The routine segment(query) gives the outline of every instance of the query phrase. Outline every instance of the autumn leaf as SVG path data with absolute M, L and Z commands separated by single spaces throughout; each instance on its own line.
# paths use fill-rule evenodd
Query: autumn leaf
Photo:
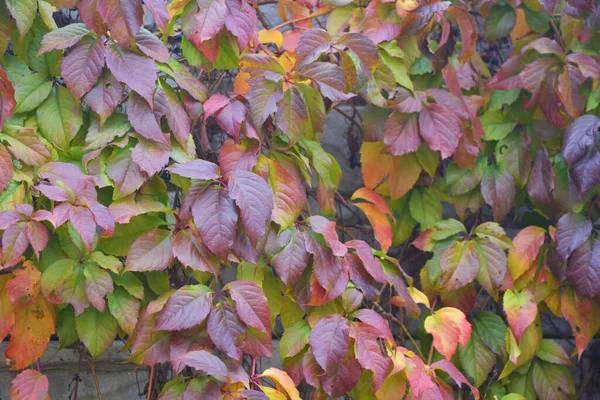
M 48 395 L 48 378 L 39 372 L 31 369 L 29 369 L 22 372 L 11 381 L 11 388 L 9 394 L 13 400 L 20 400 L 37 399 L 44 400 L 51 399 Z
M 425 331 L 433 336 L 433 345 L 441 354 L 445 356 L 447 360 L 451 359 L 455 352 L 459 343 L 464 347 L 468 344 L 472 329 L 471 324 L 467 321 L 465 316 L 460 310 L 449 307 L 445 307 L 436 311 L 425 319 Z
M 503 303 L 504 309 L 507 316 L 508 324 L 516 339 L 519 343 L 528 326 L 531 325 L 537 316 L 538 308 L 532 293 L 527 289 L 517 292 L 511 290 L 505 291 Z

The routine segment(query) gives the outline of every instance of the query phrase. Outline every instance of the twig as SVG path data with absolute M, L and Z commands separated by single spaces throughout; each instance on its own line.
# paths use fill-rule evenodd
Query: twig
M 265 29 L 271 29 L 271 25 L 269 21 L 266 18 L 262 11 L 258 6 L 255 10 L 258 18 L 261 23 Z
M 422 359 L 425 358 L 420 348 L 408 330 L 402 322 L 392 315 L 388 313 L 377 303 L 373 303 L 374 306 L 383 317 L 395 323 L 401 327 L 404 332 L 409 338 L 416 350 L 419 354 Z
M 432 341 L 428 357 L 427 362 L 428 365 L 431 365 L 431 362 L 433 357 L 434 351 L 434 346 Z
M 581 397 L 585 392 L 586 388 L 595 374 L 597 370 L 597 366 L 594 366 L 589 372 L 582 383 L 577 394 L 575 398 L 575 400 L 579 400 Z
M 154 374 L 155 365 L 153 364 L 150 369 L 150 374 L 148 386 L 147 395 L 147 400 L 151 400 L 152 398 L 152 389 Z
M 74 390 L 74 395 L 73 400 L 77 400 L 78 396 L 78 387 L 80 379 L 79 372 L 80 374 L 81 365 L 82 355 L 80 352 L 80 355 L 77 366 L 77 371 Z
M 359 130 L 364 136 L 364 132 L 360 123 L 352 116 L 348 114 L 342 110 L 337 106 L 335 106 L 332 108 L 343 116 L 359 129 Z
M 102 394 L 101 393 L 99 382 L 96 371 L 96 368 L 92 360 L 85 354 L 84 350 L 80 347 L 79 350 L 80 354 L 84 357 L 92 373 L 97 393 L 99 400 L 103 400 Z
M 212 93 L 214 89 L 218 86 L 226 74 L 227 72 L 227 70 L 223 70 L 218 76 L 211 86 L 209 88 L 208 93 Z
M 312 14 L 308 16 L 298 18 L 289 20 L 278 25 L 272 28 L 273 29 L 279 29 L 288 25 L 292 25 L 298 22 L 311 19 L 313 18 L 317 18 L 323 15 L 329 14 L 333 10 L 328 11 L 318 15 L 314 15 Z
M 566 52 L 566 45 L 562 37 L 558 28 L 552 18 L 550 18 L 549 21 L 551 26 L 557 37 L 559 43 L 564 52 L 565 50 Z

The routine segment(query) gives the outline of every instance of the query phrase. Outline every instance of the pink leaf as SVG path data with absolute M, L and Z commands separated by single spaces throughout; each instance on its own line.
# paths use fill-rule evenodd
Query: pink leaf
M 144 3 L 150 12 L 157 26 L 164 31 L 166 31 L 168 22 L 170 21 L 170 17 L 166 8 L 166 0 L 145 0 Z
M 177 360 L 192 368 L 205 372 L 210 375 L 221 376 L 227 376 L 228 371 L 226 365 L 216 356 L 204 350 L 197 350 L 189 352 L 184 355 L 177 358 Z
M 99 79 L 94 87 L 85 95 L 83 99 L 95 113 L 99 114 L 100 118 L 100 125 L 101 127 L 115 109 L 121 99 L 123 89 L 122 84 L 117 81 L 109 72 L 105 72 Z
M 244 280 L 238 280 L 228 284 L 231 296 L 236 303 L 236 310 L 241 320 L 248 325 L 261 331 L 267 335 L 271 335 L 269 309 L 266 297 L 262 289 L 252 281 Z
M 80 235 L 82 240 L 91 253 L 96 231 L 96 225 L 91 211 L 85 207 L 71 207 L 69 214 L 69 219 L 74 227 Z
M 13 166 L 11 154 L 7 151 L 6 147 L 0 144 L 0 193 L 2 193 L 8 186 L 12 178 Z
M 170 145 L 169 137 L 163 133 L 150 105 L 141 97 L 133 91 L 129 96 L 127 103 L 127 116 L 133 128 L 142 136 L 147 139 L 156 141 L 168 146 Z
M 217 257 L 210 255 L 203 245 L 199 236 L 188 229 L 178 232 L 173 243 L 173 253 L 181 262 L 184 266 L 188 266 L 194 270 L 207 272 L 217 275 L 219 270 L 219 262 Z
M 317 238 L 312 235 L 306 235 L 305 240 L 306 250 L 313 255 L 313 265 L 314 273 L 318 282 L 326 291 L 330 291 L 336 284 L 342 273 L 342 264 L 339 258 L 335 256 L 330 249 L 322 245 Z
M 22 372 L 11 381 L 11 388 L 9 394 L 12 400 L 44 400 L 48 399 L 48 380 L 46 376 L 35 370 L 31 369 L 27 369 Z
M 101 41 L 98 41 L 90 36 L 86 36 L 83 40 L 70 50 L 68 54 L 61 63 L 61 72 L 69 90 L 79 99 L 93 88 L 101 74 L 104 66 L 104 46 Z
M 321 216 L 312 216 L 308 218 L 313 231 L 322 235 L 329 246 L 334 256 L 343 257 L 347 252 L 347 247 L 342 243 L 338 240 L 338 236 L 336 230 L 336 223 L 325 218 Z
M 181 164 L 175 164 L 168 168 L 167 168 L 170 172 L 187 178 L 203 180 L 218 180 L 220 174 L 219 167 L 215 164 L 205 160 L 197 159 Z
M 126 263 L 126 270 L 131 271 L 148 271 L 163 270 L 169 267 L 173 259 L 172 250 L 173 237 L 170 231 L 160 229 L 156 229 L 142 235 L 132 244 L 127 256 Z
M 114 44 L 107 47 L 106 52 L 106 62 L 109 69 L 117 80 L 128 85 L 133 90 L 139 94 L 148 104 L 152 104 L 153 95 L 157 78 L 157 68 L 152 60 Z
M 243 355 L 241 351 L 237 346 L 237 342 L 238 336 L 246 333 L 246 329 L 240 321 L 232 307 L 226 304 L 220 303 L 210 312 L 207 323 L 207 330 L 210 337 L 220 351 L 222 351 L 230 357 L 236 360 L 241 361 Z

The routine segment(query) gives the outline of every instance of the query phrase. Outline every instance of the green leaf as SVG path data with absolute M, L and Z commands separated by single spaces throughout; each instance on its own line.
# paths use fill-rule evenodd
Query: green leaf
M 495 353 L 500 355 L 504 358 L 506 354 L 505 336 L 508 328 L 507 326 L 500 316 L 489 312 L 481 312 L 474 317 L 473 322 L 473 326 L 480 336 L 483 342 Z
M 101 238 L 98 244 L 98 249 L 107 254 L 119 257 L 127 256 L 129 249 L 134 241 L 141 235 L 150 231 L 166 223 L 163 219 L 158 217 L 145 215 L 141 215 L 132 218 L 128 224 L 117 224 L 113 235 L 105 238 Z
M 509 105 L 513 103 L 518 97 L 520 93 L 520 89 L 514 89 L 510 90 L 492 90 L 490 98 L 486 108 L 489 110 L 501 110 L 504 105 Z
M 132 296 L 124 289 L 117 287 L 114 292 L 107 295 L 108 304 L 111 314 L 115 317 L 119 327 L 129 335 L 133 335 L 135 327 L 137 323 L 140 306 L 140 302 Z
M 43 136 L 53 144 L 64 151 L 69 150 L 71 141 L 75 136 L 83 123 L 83 118 L 80 104 L 70 92 L 65 88 L 61 86 L 56 86 L 52 90 L 48 98 L 41 104 L 37 110 L 37 116 L 40 123 L 40 130 Z
M 93 307 L 88 307 L 83 313 L 75 317 L 75 325 L 77 333 L 80 339 L 86 346 L 93 358 L 96 358 L 103 354 L 113 344 L 117 331 L 117 322 L 108 309 L 103 312 L 98 311 Z
M 557 400 L 565 400 L 570 399 L 572 383 L 568 369 L 563 366 L 541 361 L 534 362 L 533 368 L 532 379 L 534 388 L 540 399 Z
M 74 313 L 73 308 L 69 306 L 63 309 L 58 313 L 57 324 L 57 332 L 59 339 L 60 345 L 60 349 L 66 348 L 74 343 L 78 338 L 77 333 L 75 327 L 75 317 Z
M 550 28 L 549 22 L 550 16 L 548 12 L 543 9 L 539 11 L 535 11 L 523 4 L 521 8 L 522 8 L 525 13 L 527 25 L 534 31 L 542 34 L 547 32 Z
M 306 320 L 299 320 L 294 323 L 285 330 L 279 344 L 279 350 L 281 358 L 293 357 L 303 350 L 309 342 L 309 338 L 311 329 Z
M 556 364 L 572 365 L 572 364 L 565 350 L 556 340 L 548 339 L 542 339 L 540 346 L 536 354 L 537 357 L 545 361 Z
M 497 164 L 509 171 L 516 183 L 520 186 L 524 186 L 527 181 L 531 170 L 532 160 L 529 147 L 530 141 L 529 136 L 524 133 L 520 130 L 515 130 L 496 144 L 495 153 Z
M 48 80 L 47 76 L 38 73 L 34 73 L 18 80 L 14 82 L 15 88 L 15 97 L 17 104 L 14 110 L 15 113 L 21 113 L 31 111 L 37 107 L 47 98 L 51 91 L 53 86 L 52 81 Z
M 459 354 L 459 359 L 461 364 L 461 368 L 473 379 L 474 386 L 478 387 L 481 386 L 488 376 L 496 362 L 496 356 L 483 342 L 477 331 L 473 331 L 466 347 L 461 350 Z
M 503 140 L 509 133 L 513 131 L 518 121 L 513 121 L 507 118 L 503 112 L 499 110 L 490 110 L 483 114 L 480 118 L 485 135 L 485 139 L 489 141 L 496 140 Z
M 438 198 L 430 188 L 419 188 L 412 191 L 410 197 L 409 206 L 412 217 L 421 224 L 421 229 L 425 230 L 431 227 L 442 218 L 442 213 L 443 209 L 442 204 Z
M 38 7 L 37 0 L 6 0 L 6 5 L 12 16 L 15 19 L 21 38 L 30 30 L 34 20 L 37 15 L 37 11 Z
M 435 177 L 436 173 L 439 163 L 440 159 L 439 152 L 431 150 L 428 146 L 422 144 L 416 153 L 417 159 L 422 167 L 431 177 Z
M 232 40 L 229 35 L 221 34 L 219 37 L 219 49 L 215 60 L 214 67 L 218 69 L 226 70 L 231 69 L 237 69 L 238 67 L 240 57 L 237 42 L 236 40 Z
M 485 22 L 484 30 L 486 39 L 491 40 L 496 40 L 509 35 L 516 23 L 516 13 L 512 6 L 507 4 L 502 1 L 494 4 L 491 8 Z

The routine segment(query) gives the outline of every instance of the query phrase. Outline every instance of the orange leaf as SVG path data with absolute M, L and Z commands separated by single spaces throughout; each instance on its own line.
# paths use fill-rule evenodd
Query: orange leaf
M 509 251 L 508 258 L 508 267 L 513 280 L 515 280 L 526 272 L 537 258 L 539 250 L 545 239 L 545 230 L 542 228 L 534 226 L 529 226 L 519 232 L 513 240 L 513 244 L 514 248 Z
M 366 215 L 374 231 L 375 238 L 379 243 L 383 252 L 386 254 L 392 243 L 392 230 L 387 215 L 380 211 L 375 205 L 366 203 L 356 203 L 355 205 Z
M 300 400 L 300 396 L 296 386 L 293 381 L 286 372 L 275 368 L 269 368 L 261 374 L 261 377 L 267 377 L 274 381 L 277 384 L 278 388 L 281 387 L 286 391 L 288 395 L 291 400 Z
M 11 338 L 5 353 L 12 370 L 18 370 L 23 369 L 42 356 L 49 342 L 51 336 L 54 332 L 55 322 L 55 311 L 53 305 L 48 302 L 41 296 L 37 296 L 31 305 L 26 307 L 16 309 L 15 314 L 15 323 L 11 331 Z
M 25 261 L 22 269 L 18 269 L 14 271 L 15 277 L 6 284 L 6 290 L 9 298 L 12 304 L 16 305 L 17 302 L 22 301 L 21 305 L 26 306 L 31 303 L 32 299 L 38 295 L 40 288 L 41 272 L 36 269 L 30 261 Z
M 455 308 L 446 307 L 438 310 L 426 318 L 425 323 L 425 331 L 433 336 L 433 344 L 436 349 L 449 360 L 453 357 L 459 342 L 463 347 L 467 345 L 471 334 L 471 326 L 463 312 Z
M 591 332 L 590 326 L 590 322 L 592 318 L 592 304 L 589 299 L 585 298 L 583 300 L 579 300 L 573 289 L 569 287 L 562 293 L 561 300 L 561 311 L 571 326 L 574 335 L 579 358 L 587 347 L 591 338 L 595 332 Z
M 384 199 L 379 194 L 375 192 L 371 189 L 364 187 L 355 191 L 350 200 L 362 199 L 374 204 L 380 211 L 388 215 L 392 216 L 392 213 Z
M 417 182 L 422 172 L 422 168 L 414 152 L 401 156 L 393 157 L 393 161 L 388 180 L 390 195 L 393 199 L 399 198 L 405 195 Z
M 388 175 L 392 165 L 392 157 L 387 154 L 381 153 L 385 145 L 382 141 L 378 142 L 364 142 L 361 148 L 361 159 L 363 178 L 366 187 L 372 189 L 379 185 L 384 178 Z

